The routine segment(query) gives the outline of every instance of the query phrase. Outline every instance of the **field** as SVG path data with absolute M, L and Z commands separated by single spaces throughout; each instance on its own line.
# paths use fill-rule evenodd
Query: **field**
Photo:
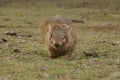
M 42 0 L 14 0 L 0 0 L 0 80 L 120 80 L 120 0 Z M 47 53 L 46 48 L 43 42 L 42 32 L 42 28 L 46 19 L 49 18 L 57 14 L 58 14 L 70 19 L 83 20 L 84 23 L 74 23 L 75 28 L 77 32 L 78 40 L 77 46 L 74 52 L 69 59 L 65 56 L 54 59 L 49 58 Z

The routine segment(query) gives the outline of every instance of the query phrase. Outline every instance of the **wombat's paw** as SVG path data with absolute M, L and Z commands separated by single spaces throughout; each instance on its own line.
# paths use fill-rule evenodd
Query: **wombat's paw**
M 50 54 L 49 57 L 53 59 L 57 58 L 56 55 L 52 54 Z

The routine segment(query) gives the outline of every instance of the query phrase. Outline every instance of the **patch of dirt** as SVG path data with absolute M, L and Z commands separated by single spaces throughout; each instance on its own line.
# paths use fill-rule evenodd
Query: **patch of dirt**
M 105 41 L 100 41 L 97 43 L 107 43 L 112 45 L 113 46 L 119 46 L 120 44 L 119 42 L 115 42 Z
M 32 37 L 32 35 L 31 34 L 27 34 L 27 35 L 21 32 L 9 31 L 8 31 L 3 34 L 5 35 L 13 36 L 17 36 L 22 37 L 20 36 Z M 21 33 L 23 34 L 18 34 Z
M 9 31 L 4 34 L 5 35 L 16 36 L 18 34 L 14 31 Z
M 120 32 L 120 25 L 116 25 L 108 24 L 107 25 L 95 26 L 91 27 L 93 26 L 87 28 L 91 30 L 92 30 L 96 32 L 111 32 L 115 31 L 116 32 Z
M 95 52 L 84 52 L 84 55 L 88 57 L 90 56 L 93 57 L 99 57 L 97 53 Z
M 22 52 L 18 49 L 14 49 L 13 52 L 18 53 Z
M 7 26 L 3 25 L 0 25 L 0 28 L 4 27 L 8 27 Z
M 7 42 L 7 39 L 3 38 L 1 38 L 0 40 L 0 44 L 1 43 Z

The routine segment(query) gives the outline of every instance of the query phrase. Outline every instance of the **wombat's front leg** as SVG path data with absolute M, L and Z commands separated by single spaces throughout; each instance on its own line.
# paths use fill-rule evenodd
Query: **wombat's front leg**
M 56 54 L 54 53 L 55 52 L 50 49 L 48 49 L 48 53 L 49 57 L 54 59 L 55 57 L 56 59 Z

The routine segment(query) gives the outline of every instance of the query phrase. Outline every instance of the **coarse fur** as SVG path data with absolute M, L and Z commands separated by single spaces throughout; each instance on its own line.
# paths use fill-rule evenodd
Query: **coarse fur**
M 73 26 L 72 21 L 65 18 L 59 15 L 54 16 L 53 18 L 51 18 L 45 22 L 44 29 L 44 41 L 47 47 L 48 51 L 49 57 L 54 58 L 56 58 L 60 56 L 68 54 L 69 55 L 72 53 L 75 47 L 77 40 L 77 38 L 74 27 Z

